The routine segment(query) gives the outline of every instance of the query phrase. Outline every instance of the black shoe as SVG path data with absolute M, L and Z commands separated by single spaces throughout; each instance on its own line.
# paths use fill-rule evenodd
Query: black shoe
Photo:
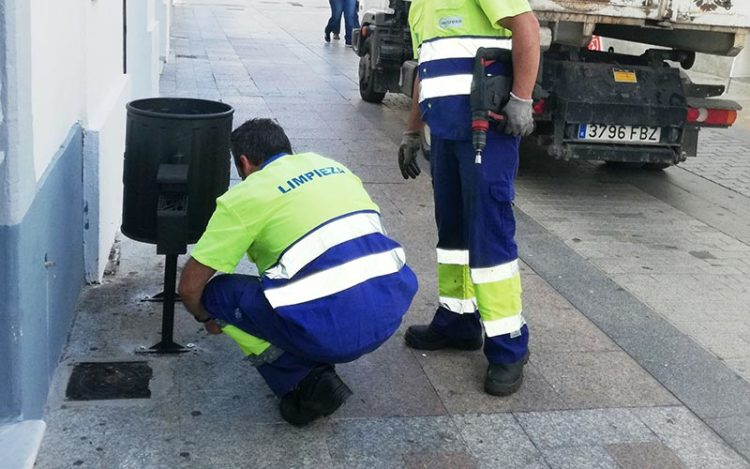
M 289 423 L 296 426 L 303 426 L 322 416 L 328 416 L 334 412 L 352 395 L 352 391 L 339 377 L 331 365 L 317 366 L 291 391 L 282 398 L 279 406 L 281 415 Z
M 331 41 L 330 32 L 326 30 L 324 38 L 325 42 L 330 43 Z
M 352 47 L 352 45 L 351 41 L 345 41 L 345 47 Z
M 333 39 L 336 40 L 340 40 L 340 35 L 338 33 L 334 33 L 333 35 Z
M 506 364 L 491 364 L 488 366 L 484 389 L 486 393 L 497 396 L 507 396 L 514 393 L 520 389 L 523 381 L 523 367 L 528 362 L 529 354 L 528 351 L 525 356 L 520 360 L 514 363 Z
M 472 339 L 452 339 L 444 336 L 434 331 L 427 325 L 416 325 L 408 328 L 405 335 L 406 344 L 413 349 L 424 350 L 436 350 L 450 348 L 464 350 L 476 350 L 482 347 L 482 337 L 478 336 Z

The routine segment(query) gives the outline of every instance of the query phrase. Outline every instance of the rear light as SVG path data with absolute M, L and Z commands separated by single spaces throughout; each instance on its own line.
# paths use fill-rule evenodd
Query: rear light
M 369 34 L 369 28 L 366 26 L 364 26 L 360 28 L 360 35 L 362 38 L 366 38 Z
M 688 107 L 687 122 L 691 124 L 710 126 L 730 126 L 734 124 L 737 118 L 737 111 L 735 110 L 700 108 Z
M 546 106 L 546 102 L 544 99 L 540 99 L 536 101 L 532 104 L 533 114 L 538 115 L 544 114 Z

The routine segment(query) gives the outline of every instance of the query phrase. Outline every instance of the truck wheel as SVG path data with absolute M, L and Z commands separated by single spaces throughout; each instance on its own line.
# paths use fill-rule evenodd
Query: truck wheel
M 644 163 L 638 162 L 634 162 L 612 161 L 605 161 L 606 165 L 611 168 L 620 169 L 638 169 L 643 167 Z
M 364 101 L 378 104 L 382 102 L 385 96 L 386 92 L 378 92 L 374 90 L 374 85 L 372 59 L 370 48 L 370 41 L 367 42 L 366 48 L 367 52 L 360 58 L 359 67 L 359 88 L 361 97 Z
M 645 163 L 643 166 L 644 169 L 651 170 L 662 170 L 667 168 L 673 166 L 672 164 L 668 163 Z

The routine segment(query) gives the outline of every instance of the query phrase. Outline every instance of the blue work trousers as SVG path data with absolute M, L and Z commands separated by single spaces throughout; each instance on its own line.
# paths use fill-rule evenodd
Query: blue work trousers
M 431 135 L 431 166 L 439 250 L 460 251 L 468 250 L 468 262 L 473 276 L 474 269 L 490 268 L 517 260 L 518 256 L 515 240 L 515 222 L 512 206 L 514 195 L 514 182 L 518 168 L 518 138 L 490 131 L 481 164 L 475 163 L 475 153 L 471 140 L 448 140 Z M 482 334 L 482 321 L 487 319 L 482 313 L 482 305 L 480 301 L 477 312 L 460 314 L 439 306 L 430 326 L 442 335 L 459 339 L 472 338 Z M 490 363 L 511 363 L 521 360 L 528 351 L 529 329 L 524 323 L 520 330 L 501 335 L 485 336 L 484 351 Z M 520 305 L 520 289 L 517 300 Z
M 325 33 L 334 33 L 338 34 L 340 31 L 342 13 L 345 21 L 345 40 L 346 44 L 351 44 L 352 38 L 352 30 L 359 27 L 358 14 L 356 10 L 356 0 L 329 0 L 331 11 L 331 16 L 325 29 Z
M 220 321 L 233 326 L 258 339 L 270 343 L 269 348 L 258 356 L 251 356 L 257 369 L 275 394 L 281 398 L 291 390 L 317 365 L 350 362 L 376 349 L 395 332 L 417 289 L 416 276 L 405 266 L 398 273 L 378 277 L 337 294 L 349 302 L 333 303 L 329 309 L 311 310 L 307 312 L 310 322 L 309 327 L 296 321 L 286 319 L 269 304 L 258 277 L 235 274 L 217 275 L 207 284 L 202 297 L 203 305 L 210 315 Z M 316 320 L 322 321 L 331 326 L 318 332 L 311 323 Z M 367 305 L 357 304 L 355 298 L 347 298 L 347 294 L 367 300 Z M 297 311 L 296 320 L 306 315 L 305 311 Z M 320 348 L 321 342 L 329 343 L 332 347 Z M 386 291 L 373 297 L 381 289 Z

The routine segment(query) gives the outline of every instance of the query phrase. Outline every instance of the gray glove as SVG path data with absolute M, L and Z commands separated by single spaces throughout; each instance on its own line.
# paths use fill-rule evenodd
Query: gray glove
M 501 111 L 501 114 L 505 116 L 506 120 L 504 130 L 507 135 L 520 136 L 524 137 L 530 135 L 534 129 L 534 124 L 532 107 L 533 101 L 519 98 L 511 92 L 509 101 Z
M 415 178 L 421 173 L 421 171 L 417 163 L 417 156 L 421 146 L 421 140 L 419 132 L 407 131 L 403 135 L 398 154 L 398 161 L 401 172 L 404 179 Z

